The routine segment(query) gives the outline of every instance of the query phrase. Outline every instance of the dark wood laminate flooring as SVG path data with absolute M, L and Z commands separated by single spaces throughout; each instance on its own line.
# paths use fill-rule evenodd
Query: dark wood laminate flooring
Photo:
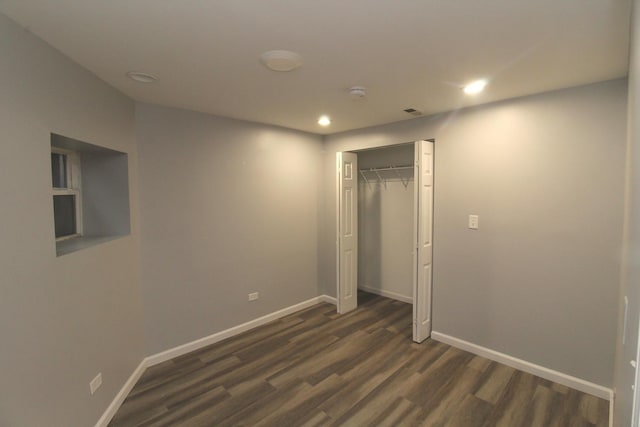
M 229 339 L 147 369 L 112 420 L 110 426 L 369 426 L 541 426 L 545 427 L 608 426 L 608 402 L 432 340 L 417 345 L 411 341 L 412 305 L 361 292 L 359 296 L 360 307 L 355 311 L 339 317 L 331 304 L 320 304 Z

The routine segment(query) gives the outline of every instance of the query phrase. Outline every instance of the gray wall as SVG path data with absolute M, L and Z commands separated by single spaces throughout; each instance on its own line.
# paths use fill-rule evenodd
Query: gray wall
M 139 147 L 140 206 L 142 229 L 142 273 L 144 294 L 147 353 L 155 353 L 206 336 L 313 297 L 317 296 L 317 272 L 318 190 L 321 183 L 321 137 L 285 129 L 175 109 L 137 105 L 137 124 Z M 247 294 L 259 291 L 260 299 L 248 303 Z
M 627 182 L 625 228 L 625 252 L 623 260 L 623 269 L 617 349 L 615 384 L 616 394 L 614 413 L 615 426 L 631 426 L 633 403 L 633 392 L 631 388 L 634 383 L 635 371 L 629 363 L 637 357 L 640 311 L 640 123 L 638 119 L 640 98 L 640 85 L 638 80 L 640 76 L 640 20 L 638 16 L 640 9 L 640 0 L 634 0 L 633 5 L 634 10 L 631 27 L 631 37 L 629 77 L 628 106 Z M 623 346 L 622 337 L 624 331 L 624 295 L 629 300 L 625 341 Z
M 134 106 L 131 101 L 0 14 L 0 122 L 2 154 L 0 158 L 0 274 L 0 335 L 2 339 L 0 355 L 0 426 L 87 426 L 95 423 L 143 357 L 141 308 L 139 282 L 139 249 L 136 221 L 135 161 L 130 162 L 132 222 L 132 235 L 60 257 L 56 257 L 50 171 L 50 132 L 56 133 L 128 153 L 131 160 L 135 158 Z M 99 372 L 103 373 L 103 384 L 93 397 L 89 392 L 89 381 Z
M 335 226 L 335 152 L 435 137 L 434 267 L 433 324 L 434 330 L 608 387 L 612 387 L 622 232 L 625 153 L 626 80 L 618 80 L 526 97 L 440 115 L 328 136 L 325 145 L 325 196 L 321 240 L 320 285 L 322 291 L 335 296 L 335 265 L 334 246 Z M 480 229 L 476 231 L 466 229 L 468 214 L 479 214 Z
M 392 171 L 383 171 L 379 172 L 382 183 L 373 172 L 365 172 L 368 182 L 359 175 L 358 208 L 358 287 L 368 290 L 376 290 L 386 296 L 404 301 L 412 300 L 414 225 L 413 217 L 414 203 L 413 169 L 395 171 L 405 180 L 406 186 Z M 362 151 L 358 153 L 358 168 L 363 169 L 375 167 L 386 167 L 394 165 L 413 165 L 414 145 L 407 145 Z
M 111 151 L 98 153 L 94 152 L 86 152 L 81 154 L 83 194 L 83 233 L 87 236 L 123 236 L 130 233 L 130 214 L 128 184 L 128 159 L 126 154 Z

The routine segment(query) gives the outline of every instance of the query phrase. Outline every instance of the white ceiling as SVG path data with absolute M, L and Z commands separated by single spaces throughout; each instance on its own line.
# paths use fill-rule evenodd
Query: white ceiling
M 325 134 L 412 118 L 402 110 L 411 106 L 428 114 L 512 97 L 626 76 L 630 0 L 163 0 L 0 0 L 1 11 L 118 89 L 137 100 Z M 288 74 L 267 70 L 258 59 L 262 52 L 275 49 L 293 50 L 303 56 L 304 66 Z M 482 76 L 491 79 L 485 93 L 472 98 L 463 94 L 458 86 Z M 155 74 L 159 80 L 151 86 L 133 82 L 124 75 L 131 70 Z M 357 101 L 348 97 L 348 88 L 355 85 L 367 87 L 367 98 Z M 327 129 L 316 123 L 319 114 L 330 114 L 333 124 Z

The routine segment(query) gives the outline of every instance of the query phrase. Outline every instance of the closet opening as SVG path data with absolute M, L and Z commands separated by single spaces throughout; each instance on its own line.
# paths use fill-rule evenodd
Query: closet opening
M 414 228 L 413 214 L 414 194 L 414 148 L 412 143 L 357 152 L 359 173 L 358 189 L 358 289 L 408 303 L 413 304 L 412 273 L 414 242 L 413 234 Z
M 357 308 L 357 293 L 358 289 L 413 305 L 413 340 L 419 343 L 431 335 L 431 294 L 433 175 L 433 141 L 417 141 L 415 142 L 348 152 L 337 153 L 337 219 L 338 225 L 337 248 L 337 291 L 338 313 L 345 313 Z

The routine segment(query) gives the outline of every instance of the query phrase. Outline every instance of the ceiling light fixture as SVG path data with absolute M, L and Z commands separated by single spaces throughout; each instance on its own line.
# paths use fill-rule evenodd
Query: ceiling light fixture
M 349 89 L 349 94 L 351 98 L 356 99 L 361 99 L 365 97 L 366 95 L 366 90 L 364 87 L 360 86 L 354 86 Z
M 324 115 L 320 117 L 318 121 L 318 124 L 322 126 L 328 126 L 331 124 L 331 120 L 330 119 L 327 115 Z
M 144 83 L 152 83 L 156 81 L 157 79 L 156 77 L 150 74 L 146 73 L 133 71 L 130 71 L 126 73 L 127 77 L 137 82 Z
M 302 57 L 298 54 L 294 52 L 283 50 L 271 50 L 263 53 L 260 58 L 263 64 L 268 68 L 274 71 L 284 72 L 288 72 L 300 67 L 302 64 Z
M 470 95 L 474 95 L 479 93 L 483 91 L 486 86 L 488 82 L 485 80 L 477 80 L 475 81 L 470 83 L 463 87 L 463 89 L 464 93 Z

